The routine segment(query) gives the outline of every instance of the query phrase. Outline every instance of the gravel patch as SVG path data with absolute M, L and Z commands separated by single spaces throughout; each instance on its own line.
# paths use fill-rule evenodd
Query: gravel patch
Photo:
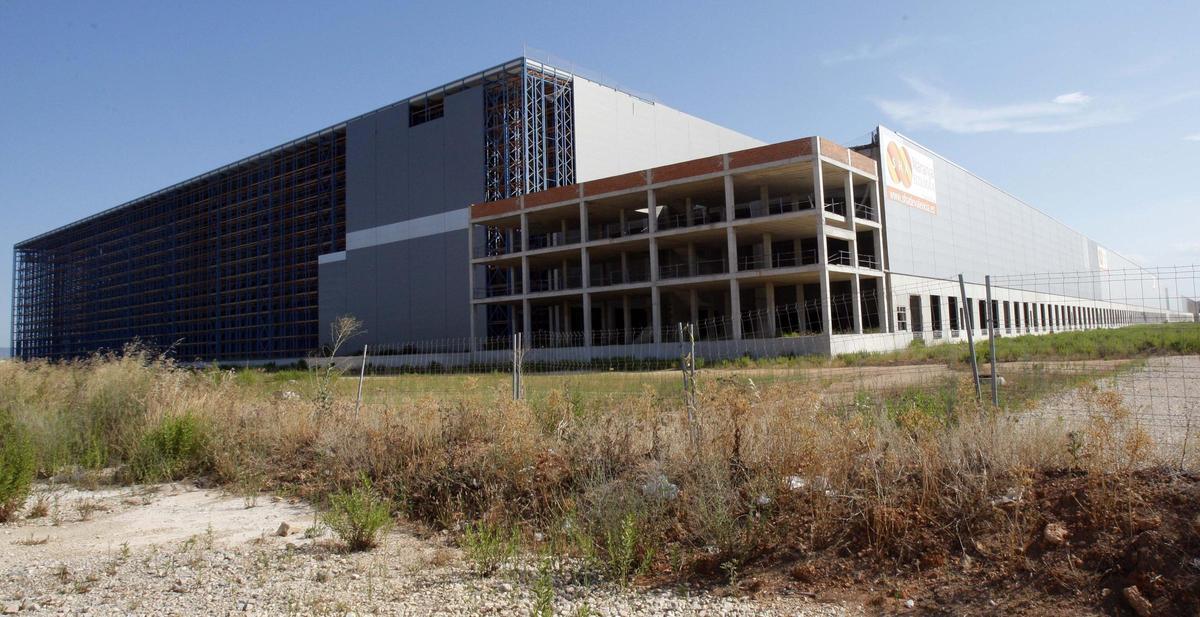
M 1197 435 L 1200 431 L 1200 355 L 1150 358 L 1141 367 L 1119 373 L 1114 377 L 1096 380 L 1093 384 L 1099 392 L 1116 392 L 1134 425 L 1147 432 L 1165 453 L 1182 456 L 1186 447 L 1188 455 L 1197 450 Z M 1069 426 L 1082 426 L 1093 414 L 1101 411 L 1080 388 L 1046 399 L 1032 414 L 1040 418 L 1059 420 Z
M 265 496 L 254 501 L 180 485 L 87 491 L 54 491 L 48 516 L 0 526 L 0 613 L 16 610 L 17 614 L 160 615 L 237 614 L 530 615 L 536 599 L 532 573 L 505 572 L 484 579 L 471 572 L 458 550 L 437 538 L 426 541 L 402 530 L 390 532 L 379 547 L 366 553 L 343 554 L 327 534 L 305 533 L 314 518 L 308 506 Z M 664 590 L 624 590 L 608 585 L 578 585 L 563 579 L 554 582 L 554 614 L 637 615 L 787 615 L 828 617 L 863 614 L 857 607 L 818 603 L 801 597 L 740 598 Z M 276 535 L 281 522 L 289 522 L 290 535 Z

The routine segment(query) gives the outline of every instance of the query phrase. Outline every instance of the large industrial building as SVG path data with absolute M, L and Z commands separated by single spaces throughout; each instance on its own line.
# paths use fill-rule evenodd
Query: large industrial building
M 742 354 L 746 338 L 758 341 L 757 353 L 834 353 L 897 348 L 914 339 L 955 340 L 990 317 L 1001 333 L 1033 333 L 1139 322 L 1193 319 L 1184 306 L 1172 307 L 1152 274 L 905 137 L 880 126 L 869 144 L 840 145 L 817 136 L 769 145 L 640 97 L 523 57 L 352 119 L 18 244 L 14 261 L 13 356 L 67 358 L 118 347 L 133 339 L 172 349 L 180 360 L 291 360 L 308 356 L 328 339 L 329 324 L 340 315 L 353 315 L 365 323 L 363 342 L 403 356 L 406 344 L 440 338 L 446 354 L 477 352 L 522 333 L 526 345 L 574 350 L 580 357 L 672 355 L 675 323 L 696 323 L 704 354 Z M 990 311 L 981 284 L 986 274 L 998 278 Z M 1095 274 L 1047 279 L 1017 275 L 1048 272 Z M 1144 272 L 1121 278 L 1117 288 L 1105 272 Z M 965 305 L 956 277 L 967 278 Z

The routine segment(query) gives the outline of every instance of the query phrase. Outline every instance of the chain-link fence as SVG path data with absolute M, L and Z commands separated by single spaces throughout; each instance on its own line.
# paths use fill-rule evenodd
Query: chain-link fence
M 446 402 L 468 399 L 485 404 L 520 398 L 536 403 L 554 397 L 585 401 L 614 397 L 647 396 L 692 408 L 698 387 L 733 381 L 759 388 L 784 387 L 818 395 L 832 411 L 868 407 L 890 410 L 915 407 L 931 413 L 947 413 L 967 398 L 1032 418 L 1081 425 L 1101 414 L 1118 413 L 1146 431 L 1160 446 L 1178 450 L 1181 460 L 1194 445 L 1196 428 L 1200 428 L 1200 327 L 1195 297 L 1200 268 L 1190 266 L 1141 270 L 994 276 L 981 281 L 928 279 L 894 276 L 882 299 L 876 292 L 835 295 L 827 308 L 818 299 L 741 312 L 737 319 L 726 316 L 668 325 L 659 332 L 629 327 L 578 332 L 532 332 L 500 337 L 448 339 L 354 348 L 353 338 L 334 359 L 361 405 L 401 411 L 416 399 Z

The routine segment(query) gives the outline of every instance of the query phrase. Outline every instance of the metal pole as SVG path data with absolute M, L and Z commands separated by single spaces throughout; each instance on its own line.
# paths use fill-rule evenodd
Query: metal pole
M 965 290 L 964 276 L 960 273 L 958 279 L 960 284 L 961 304 L 965 318 L 971 366 L 974 385 L 977 396 L 977 401 L 982 402 L 982 397 L 980 379 L 975 347 L 973 339 L 973 324 L 971 307 L 969 306 Z
M 986 293 L 986 300 L 988 323 L 989 349 L 991 372 L 991 387 L 992 401 L 994 406 L 998 406 L 999 402 L 998 391 L 998 383 L 997 364 L 995 346 L 994 325 L 996 317 L 994 313 L 990 275 L 985 275 Z
M 358 385 L 355 412 L 356 416 L 359 413 L 362 396 L 363 385 L 365 374 L 365 366 L 367 359 L 368 345 L 364 345 L 362 360 L 360 368 L 360 377 Z

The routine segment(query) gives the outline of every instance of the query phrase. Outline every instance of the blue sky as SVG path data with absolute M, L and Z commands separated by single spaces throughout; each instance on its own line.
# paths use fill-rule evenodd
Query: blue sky
M 1194 183 L 1200 160 L 1200 3 L 1032 2 L 972 3 L 630 2 L 185 3 L 181 2 L 0 2 L 0 245 L 4 246 L 0 277 L 0 347 L 8 343 L 12 243 L 460 76 L 520 55 L 524 46 L 544 50 L 631 89 L 651 93 L 668 105 L 768 141 L 820 134 L 844 143 L 862 141 L 879 122 L 896 128 L 1055 217 L 1145 265 L 1200 264 L 1200 203 Z

